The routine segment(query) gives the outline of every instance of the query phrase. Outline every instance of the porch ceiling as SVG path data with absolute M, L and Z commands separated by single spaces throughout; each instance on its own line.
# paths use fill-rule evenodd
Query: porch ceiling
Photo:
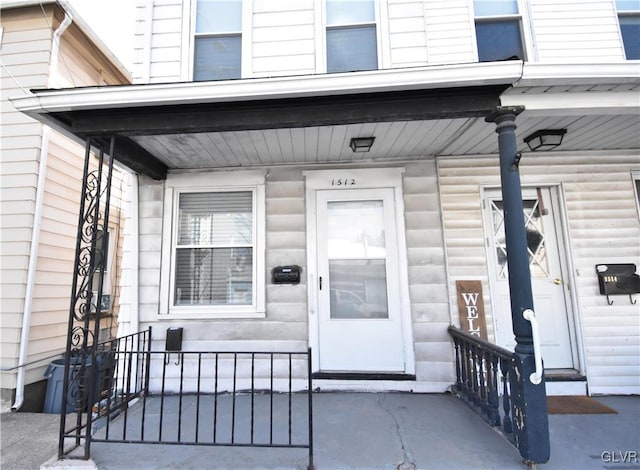
M 467 156 L 498 154 L 498 141 L 493 123 L 486 123 L 482 117 L 467 118 L 385 122 L 259 130 L 135 136 L 131 139 L 171 169 L 200 169 L 222 167 L 289 164 L 352 163 L 372 161 L 417 159 L 432 156 Z M 518 150 L 529 151 L 522 138 L 541 128 L 567 128 L 568 132 L 562 144 L 561 150 L 619 150 L 639 147 L 640 115 L 607 116 L 527 117 L 526 112 L 517 119 Z M 349 146 L 350 138 L 376 136 L 375 143 L 368 153 L 353 153 Z

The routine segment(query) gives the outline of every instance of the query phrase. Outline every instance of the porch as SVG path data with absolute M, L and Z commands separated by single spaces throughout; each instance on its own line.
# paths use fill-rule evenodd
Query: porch
M 395 468 L 401 462 L 411 462 L 418 468 L 483 468 L 524 469 L 516 449 L 497 432 L 488 431 L 485 422 L 466 405 L 451 395 L 390 393 L 318 393 L 314 395 L 315 459 L 317 468 Z M 620 452 L 639 450 L 640 397 L 634 396 L 600 396 L 597 400 L 616 410 L 618 414 L 564 415 L 550 415 L 551 459 L 542 469 L 603 468 L 615 461 L 622 468 Z M 133 461 L 138 469 L 265 468 L 306 468 L 306 450 L 112 444 L 94 443 L 92 447 L 92 460 L 99 469 L 130 469 Z M 48 421 L 59 419 L 56 415 L 24 413 L 2 414 L 2 428 L 12 428 L 12 433 L 2 433 L 2 469 L 37 469 L 39 464 L 56 451 L 58 427 Z M 611 460 L 607 462 L 601 458 L 602 452 L 609 452 Z M 87 466 L 92 462 L 75 461 L 72 463 Z M 632 467 L 638 462 L 629 461 Z

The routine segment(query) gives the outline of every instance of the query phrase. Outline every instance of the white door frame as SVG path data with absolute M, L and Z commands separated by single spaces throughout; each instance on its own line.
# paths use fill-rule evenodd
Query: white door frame
M 307 233 L 307 281 L 309 321 L 309 344 L 313 351 L 319 351 L 319 323 L 317 290 L 318 284 L 317 247 L 316 236 L 317 232 L 316 191 L 323 190 L 392 188 L 394 195 L 397 236 L 400 293 L 401 297 L 400 308 L 405 369 L 405 374 L 415 374 L 415 365 L 409 292 L 408 269 L 404 216 L 404 208 L 402 188 L 402 177 L 405 168 L 395 167 L 393 168 L 367 169 L 356 169 L 342 168 L 330 170 L 312 170 L 302 172 L 305 178 Z M 314 372 L 320 371 L 319 355 L 315 352 L 312 356 L 312 368 Z
M 571 340 L 574 369 L 582 374 L 586 374 L 583 342 L 578 305 L 576 294 L 576 287 L 575 270 L 573 266 L 570 239 L 567 227 L 566 208 L 562 183 L 523 183 L 521 188 L 526 189 L 541 187 L 548 188 L 552 195 L 556 197 L 558 207 L 551 208 L 557 210 L 553 217 L 557 232 L 563 239 L 557 240 L 561 267 L 569 291 L 565 293 L 569 333 Z M 500 186 L 487 185 L 480 187 L 483 227 L 485 239 L 489 236 L 487 230 L 492 230 L 486 226 L 485 203 L 489 192 L 501 191 Z M 494 331 L 496 327 L 494 309 L 494 299 L 492 281 L 492 276 L 488 275 L 488 279 L 492 309 L 492 320 Z M 485 246 L 487 265 L 487 270 L 491 269 L 490 259 L 493 255 L 489 242 Z

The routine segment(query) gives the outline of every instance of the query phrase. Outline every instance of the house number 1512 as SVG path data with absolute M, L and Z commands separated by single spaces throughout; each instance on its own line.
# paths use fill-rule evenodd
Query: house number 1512
M 356 180 L 352 178 L 341 178 L 337 179 L 332 179 L 331 182 L 331 186 L 347 186 L 356 185 Z

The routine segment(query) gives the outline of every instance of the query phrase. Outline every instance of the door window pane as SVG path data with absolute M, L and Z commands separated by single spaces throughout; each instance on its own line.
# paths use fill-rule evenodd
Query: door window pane
M 535 278 L 544 278 L 549 276 L 549 270 L 543 221 L 540 212 L 538 199 L 529 199 L 523 201 L 523 208 L 526 232 L 527 246 L 531 276 Z M 508 274 L 506 240 L 504 222 L 503 201 L 492 201 L 492 211 L 493 233 L 496 250 L 497 279 L 507 279 Z
M 329 202 L 327 208 L 328 255 L 330 259 L 341 258 L 353 259 L 358 258 L 382 258 L 386 257 L 385 242 L 383 201 L 351 201 Z
M 386 278 L 386 265 L 385 260 L 329 260 L 330 291 L 330 319 L 345 319 L 388 318 Z

